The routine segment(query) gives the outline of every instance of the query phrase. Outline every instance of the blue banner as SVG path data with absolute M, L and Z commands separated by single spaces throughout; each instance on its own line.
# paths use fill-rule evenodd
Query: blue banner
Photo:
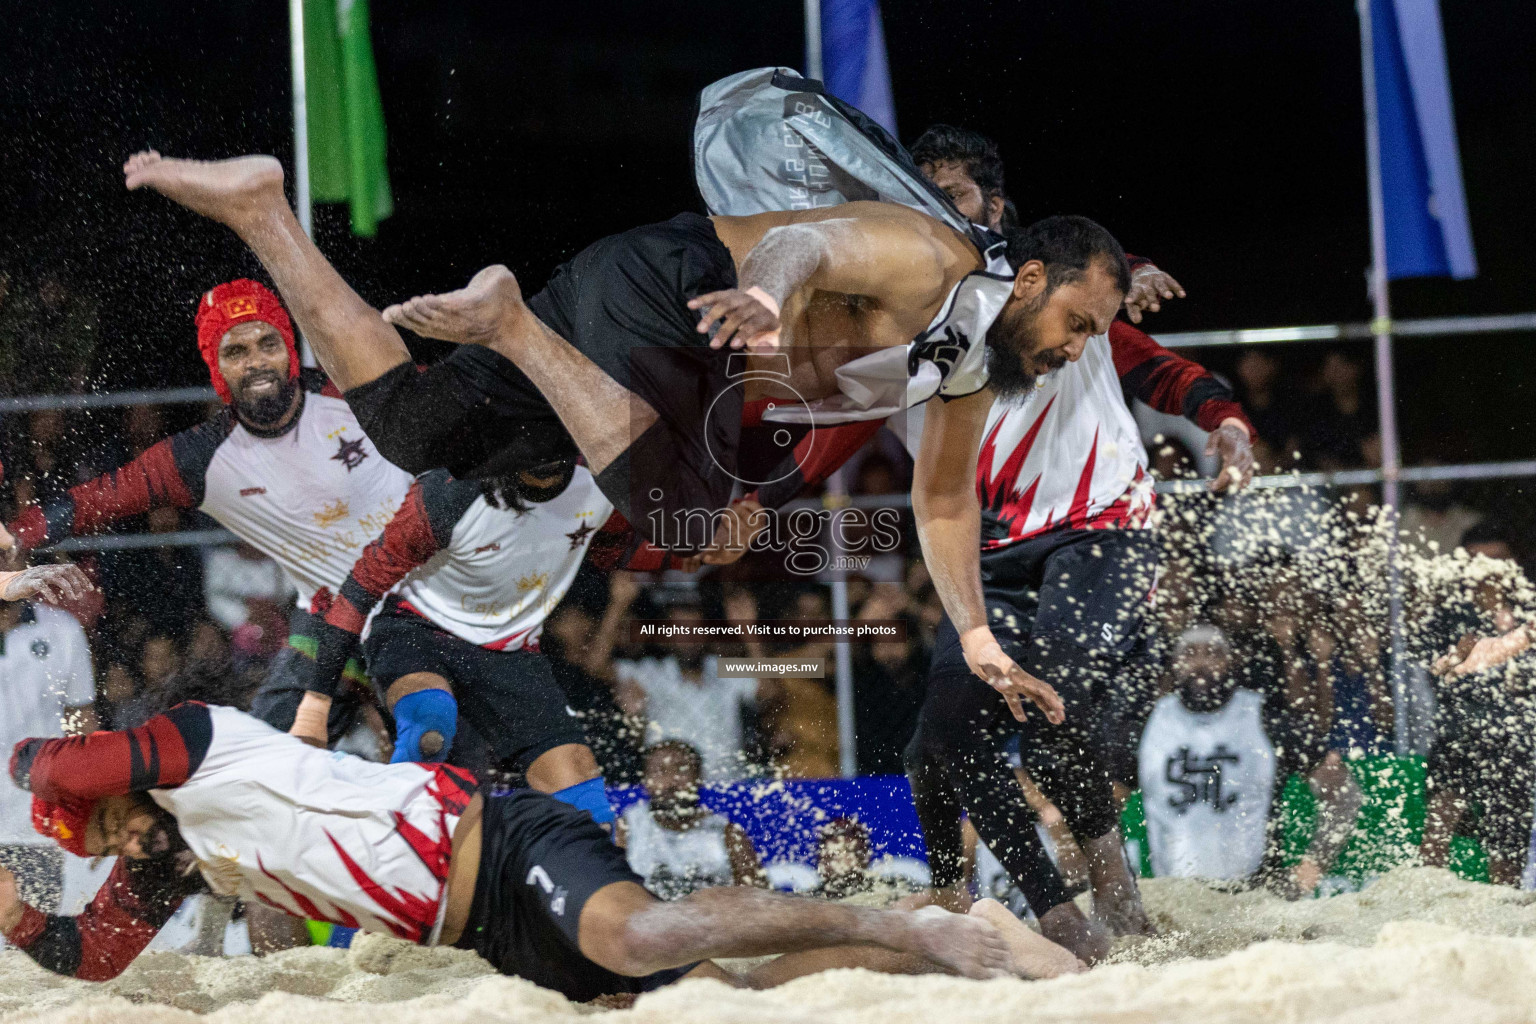
M 878 775 L 851 779 L 749 780 L 725 786 L 701 788 L 701 804 L 741 826 L 749 834 L 763 862 L 786 861 L 815 865 L 818 830 L 837 817 L 854 817 L 869 830 L 873 857 L 893 856 L 926 860 L 926 853 L 907 778 L 899 775 Z M 618 814 L 645 797 L 643 788 L 637 787 L 609 787 L 609 797 Z
M 1378 111 L 1388 279 L 1439 276 L 1467 279 L 1477 274 L 1461 172 L 1441 24 L 1437 0 L 1370 0 L 1371 23 Z
M 858 109 L 893 135 L 897 135 L 895 114 L 879 4 L 877 0 L 821 0 L 823 82 L 831 94 Z

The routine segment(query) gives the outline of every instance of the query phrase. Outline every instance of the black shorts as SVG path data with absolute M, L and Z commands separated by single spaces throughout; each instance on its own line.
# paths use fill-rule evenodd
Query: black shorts
M 596 481 L 629 522 L 661 547 L 682 548 L 677 539 L 699 531 L 699 517 L 727 507 L 735 482 L 743 394 L 728 352 L 709 349 L 708 338 L 695 330 L 699 317 L 686 303 L 698 295 L 737 286 L 734 261 L 707 217 L 685 214 L 601 239 L 555 270 L 546 287 L 526 301 L 530 309 L 549 327 L 620 384 L 647 402 L 659 416 Z M 420 372 L 406 363 L 345 394 L 359 421 L 384 457 L 414 474 L 442 466 L 462 477 L 490 476 L 574 451 L 572 442 L 546 400 L 514 364 L 489 349 L 464 345 L 447 359 Z M 711 539 L 711 529 L 696 538 L 699 547 Z M 614 409 L 611 415 L 628 418 L 629 409 Z
M 369 671 L 382 698 L 394 681 L 414 673 L 433 673 L 449 681 L 458 704 L 461 736 L 455 738 L 448 762 L 473 770 L 491 768 L 523 773 L 532 762 L 547 751 L 561 745 L 587 743 L 580 720 L 569 710 L 564 693 L 554 681 L 548 658 L 528 650 L 491 651 L 449 634 L 410 612 L 384 610 L 374 620 L 364 646 Z
M 318 627 L 322 620 L 296 607 L 290 615 L 290 631 L 287 643 L 272 659 L 265 678 L 252 701 L 251 714 L 284 733 L 292 726 L 298 706 L 315 677 Z M 328 742 L 334 745 L 360 722 L 363 707 L 374 699 L 366 675 L 357 660 L 349 658 L 343 672 L 343 677 L 331 705 L 328 722 Z
M 675 981 L 690 971 L 692 966 L 671 969 L 639 978 L 616 974 L 585 957 L 579 949 L 579 923 L 586 901 L 603 887 L 620 881 L 642 884 L 608 834 L 592 822 L 591 816 L 537 791 L 527 790 L 494 790 L 486 795 L 482 823 L 482 850 L 472 906 L 464 931 L 455 946 L 476 951 L 502 974 L 519 976 L 581 1003 L 606 995 L 647 992 Z
M 1096 660 L 1119 665 L 1143 652 L 1150 607 L 1148 599 L 1156 579 L 1157 543 L 1150 531 L 1112 530 L 1058 530 L 981 554 L 981 578 L 990 629 L 1006 652 L 1028 670 L 1042 657 L 1049 657 L 1049 645 L 1063 643 L 1092 654 Z M 930 675 L 968 672 L 956 630 L 946 617 L 938 632 Z
M 674 539 L 687 536 L 690 512 L 710 513 L 727 507 L 736 479 L 743 387 L 732 385 L 730 352 L 709 349 L 709 338 L 696 332 L 699 314 L 686 306 L 696 296 L 737 286 L 735 263 L 707 217 L 689 213 L 599 240 L 557 269 L 544 289 L 527 302 L 532 312 L 621 385 L 648 402 L 660 419 L 633 442 L 627 453 L 597 476 L 599 485 L 625 518 L 660 546 L 686 548 Z

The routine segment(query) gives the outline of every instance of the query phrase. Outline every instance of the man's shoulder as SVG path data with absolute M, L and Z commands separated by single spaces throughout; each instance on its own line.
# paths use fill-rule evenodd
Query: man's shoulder
M 57 633 L 78 633 L 83 635 L 83 627 L 77 618 L 69 611 L 41 603 L 33 603 L 28 605 L 32 610 L 34 620 L 30 623 L 23 622 L 23 626 L 29 625 L 41 631 Z

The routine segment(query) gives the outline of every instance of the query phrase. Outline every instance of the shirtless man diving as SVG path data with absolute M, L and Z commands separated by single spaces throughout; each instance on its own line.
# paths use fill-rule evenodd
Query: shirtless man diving
M 170 159 L 147 151 L 124 165 L 128 189 L 149 187 L 232 228 L 264 263 L 329 373 L 385 455 L 408 469 L 454 464 L 460 444 L 483 452 L 486 424 L 547 420 L 552 409 L 606 494 L 633 525 L 654 538 L 669 518 L 728 505 L 742 403 L 769 392 L 760 380 L 733 384 L 728 351 L 745 348 L 748 359 L 788 365 L 785 397 L 817 402 L 848 388 L 836 371 L 899 347 L 909 371 L 907 403 L 941 396 L 929 409 L 912 495 L 924 555 L 972 670 L 998 690 L 1021 721 L 1025 697 L 1058 722 L 1063 708 L 1051 688 L 1028 675 L 1004 653 L 987 624 L 979 574 L 980 516 L 972 469 L 993 397 L 1021 394 L 1107 329 L 1130 287 L 1123 249 L 1105 229 L 1083 218 L 1052 218 L 1009 236 L 1006 274 L 986 273 L 987 261 L 968 237 L 913 209 L 884 203 L 847 203 L 836 208 L 711 218 L 689 214 L 599 240 L 556 271 L 546 288 L 526 302 L 506 267 L 488 267 L 457 293 L 419 297 L 379 315 L 350 289 L 303 233 L 283 194 L 281 166 L 268 156 L 207 163 Z M 445 388 L 422 382 L 394 325 L 490 350 L 511 365 L 490 418 L 484 411 L 490 386 Z

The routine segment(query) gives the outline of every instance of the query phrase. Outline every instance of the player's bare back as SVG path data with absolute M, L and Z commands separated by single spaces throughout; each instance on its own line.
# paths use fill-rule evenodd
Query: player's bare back
M 910 208 L 888 203 L 858 202 L 811 210 L 767 213 L 742 217 L 712 216 L 718 237 L 730 252 L 739 272 L 746 257 L 770 229 L 791 224 L 855 218 L 863 222 L 882 222 L 901 243 L 868 256 L 876 264 L 872 276 L 884 284 L 855 293 L 805 287 L 787 299 L 781 308 L 780 353 L 789 355 L 791 375 L 786 388 L 769 376 L 754 376 L 747 381 L 746 399 L 801 397 L 810 401 L 837 393 L 836 369 L 876 349 L 906 344 L 929 326 L 955 283 L 984 264 L 973 245 L 946 225 Z M 782 355 L 766 357 L 741 353 L 754 369 L 774 369 L 782 364 Z M 924 266 L 926 281 L 913 279 L 913 247 L 923 251 L 916 261 Z

